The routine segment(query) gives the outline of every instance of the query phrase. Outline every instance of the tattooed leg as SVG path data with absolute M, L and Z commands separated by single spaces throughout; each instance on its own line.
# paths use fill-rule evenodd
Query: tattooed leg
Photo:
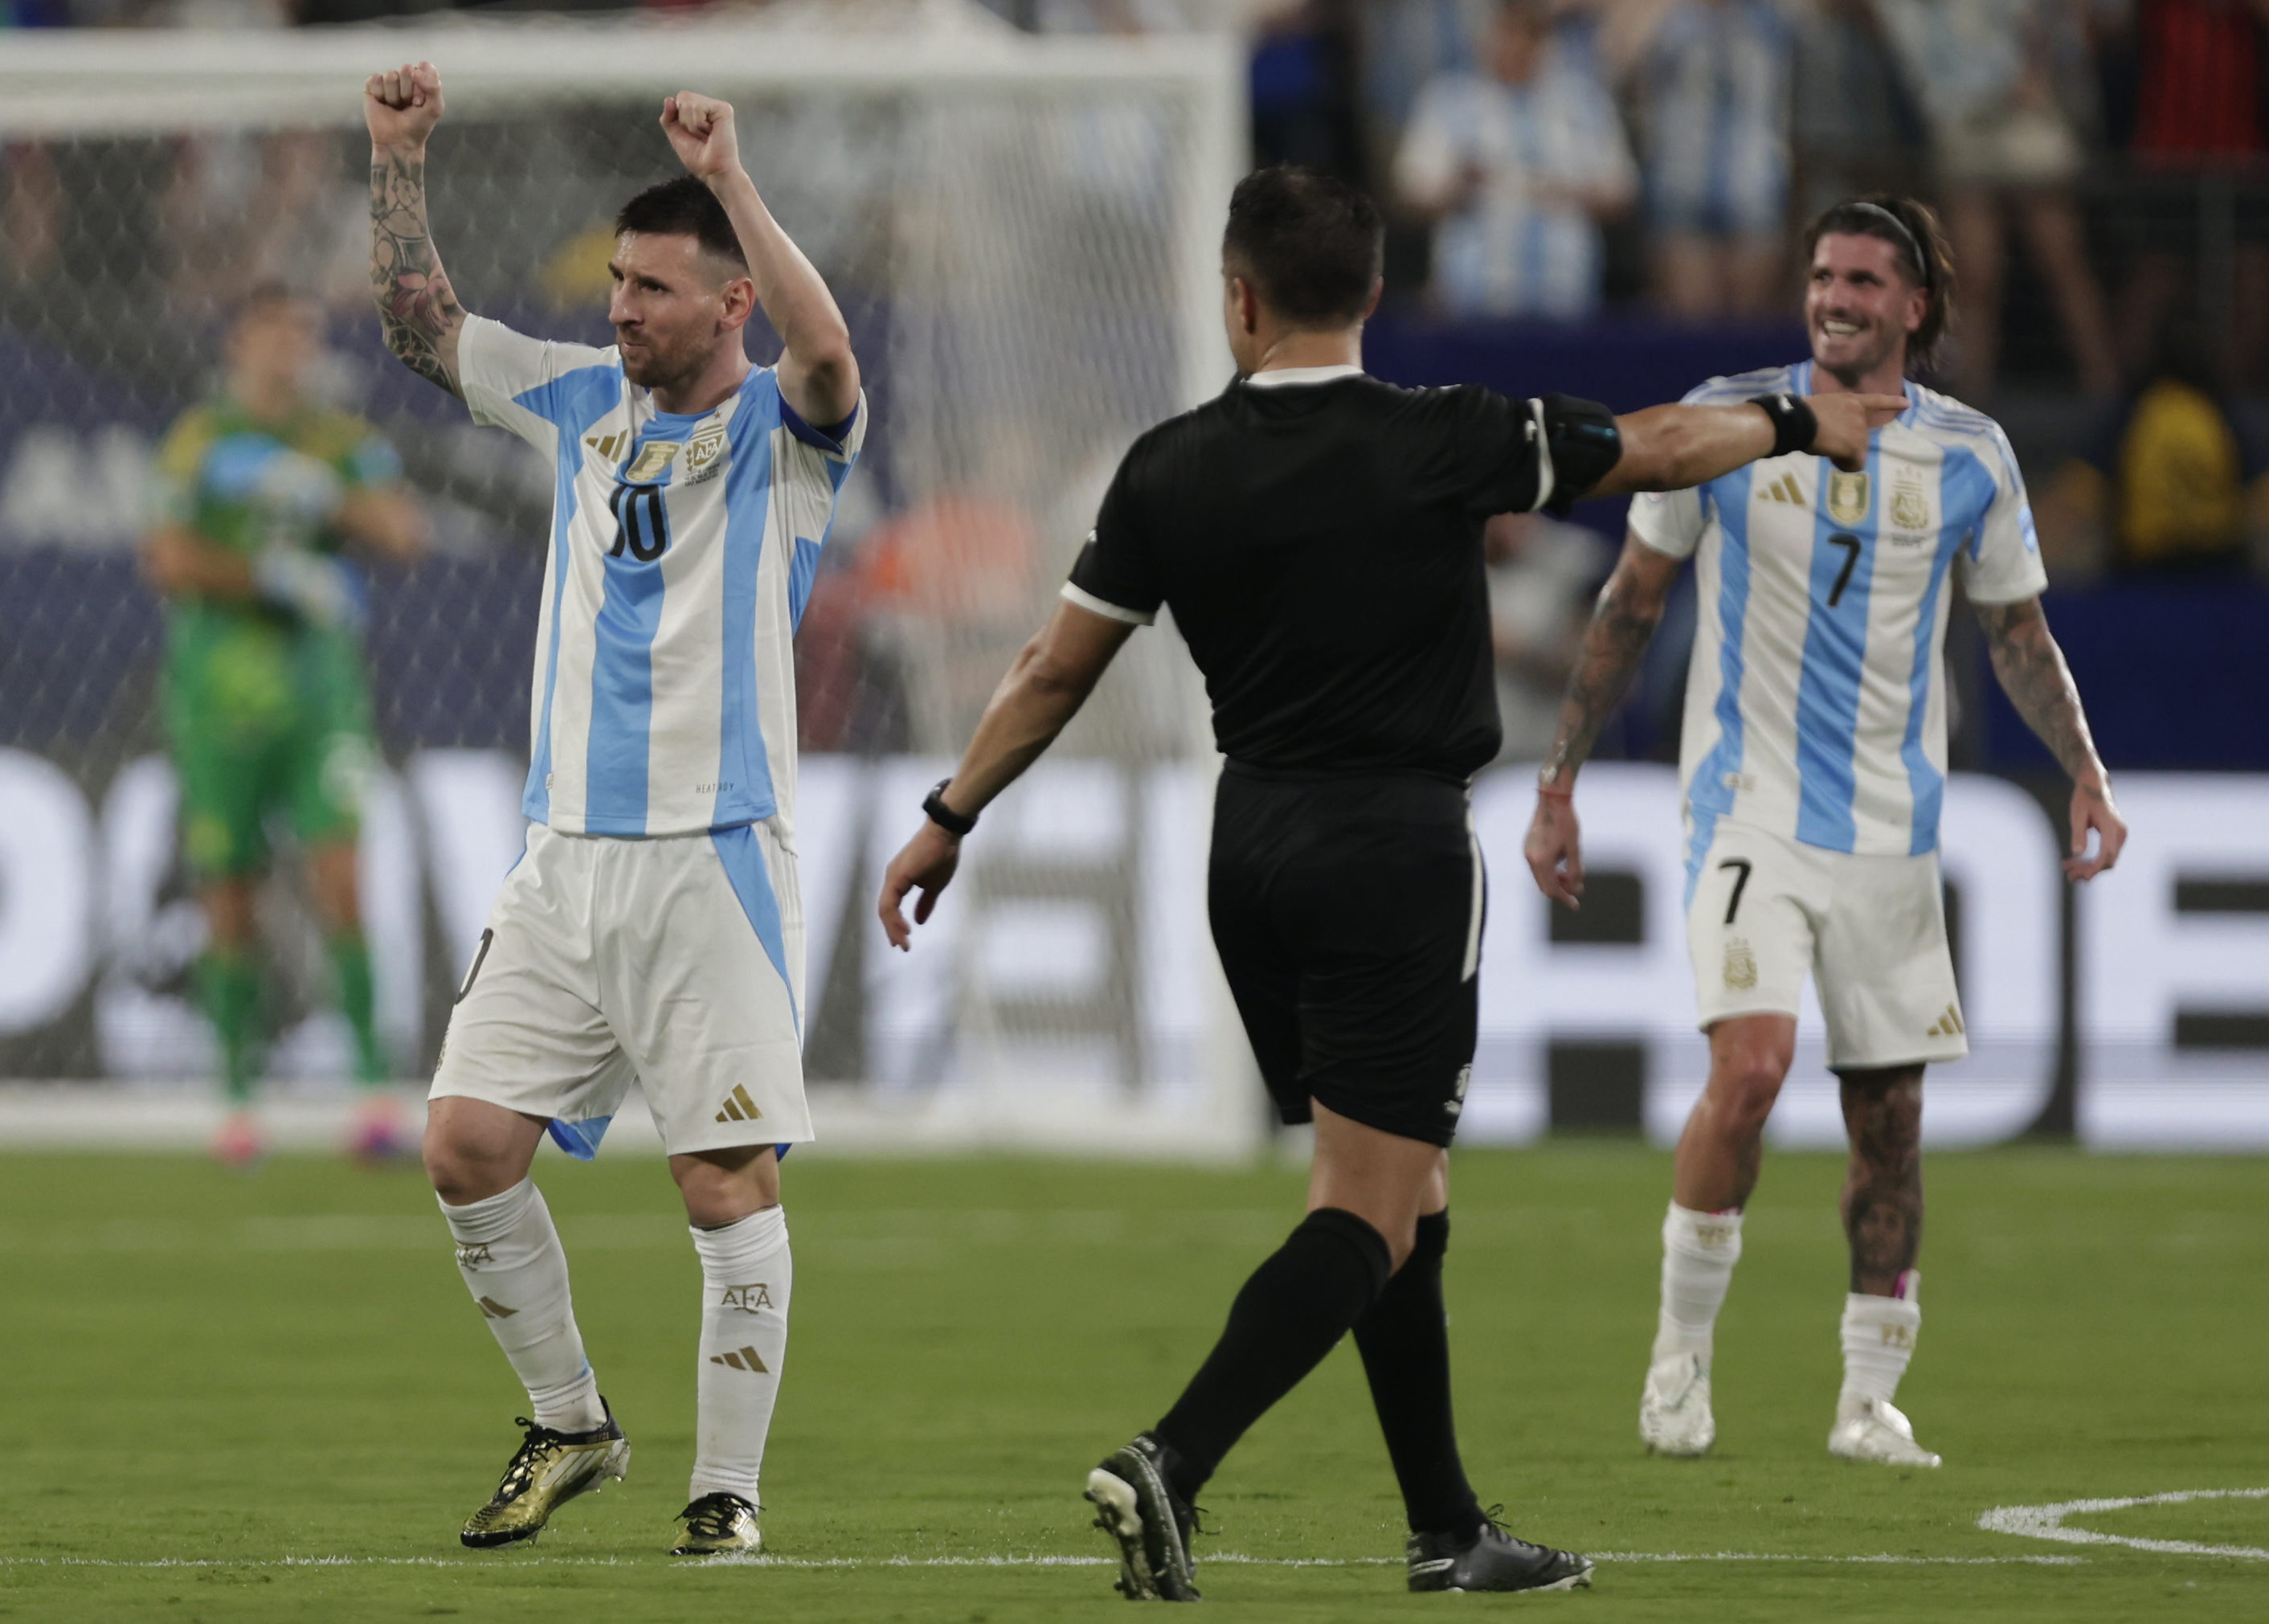
M 1916 1265 L 1922 1232 L 1924 1204 L 1919 1143 L 1923 1067 L 1918 1067 L 1840 1073 L 1842 1104 L 1850 1140 L 1851 1161 L 1840 1205 L 1851 1250 L 1851 1292 L 1888 1297 L 1897 1295 L 1899 1276 Z

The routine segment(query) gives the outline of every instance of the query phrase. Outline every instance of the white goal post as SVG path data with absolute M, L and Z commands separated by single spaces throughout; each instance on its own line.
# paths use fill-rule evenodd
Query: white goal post
M 1203 851 L 1214 760 L 1195 676 L 1170 631 L 1138 639 L 1053 756 L 990 812 L 959 882 L 912 956 L 884 953 L 869 908 L 876 877 L 1017 646 L 1046 613 L 1118 456 L 1142 428 L 1217 391 L 1231 368 L 1220 328 L 1218 246 L 1228 192 L 1247 163 L 1243 42 L 1234 37 L 1034 38 L 952 0 L 778 4 L 743 18 L 455 19 L 311 30 L 18 32 L 0 54 L 0 152 L 49 173 L 55 263 L 0 313 L 0 338 L 35 358 L 10 387 L 54 392 L 0 424 L 0 557 L 52 558 L 59 615 L 99 616 L 115 572 L 72 596 L 71 573 L 131 547 L 133 502 L 66 500 L 65 473 L 97 463 L 122 491 L 164 420 L 196 398 L 226 304 L 226 279 L 201 264 L 281 265 L 332 304 L 340 398 L 394 437 L 438 519 L 442 590 L 379 586 L 371 646 L 384 754 L 363 853 L 382 1016 L 407 1078 L 426 1067 L 499 853 L 514 848 L 515 740 L 463 720 L 525 704 L 477 643 L 518 631 L 452 619 L 538 568 L 548 486 L 510 445 L 388 375 L 352 305 L 361 82 L 373 70 L 426 58 L 441 68 L 448 106 L 428 173 L 436 241 L 467 307 L 562 336 L 602 333 L 605 222 L 625 196 L 675 168 L 654 122 L 661 95 L 691 87 L 734 100 L 751 173 L 843 299 L 872 380 L 876 427 L 836 537 L 846 565 L 804 625 L 807 743 L 797 816 L 811 929 L 811 1056 L 822 1133 L 852 1144 L 1079 1148 L 1205 1156 L 1246 1154 L 1259 1140 L 1263 1106 L 1203 928 Z M 203 1069 L 203 1029 L 182 990 L 196 921 L 173 848 L 173 796 L 154 727 L 148 626 L 117 696 L 0 739 L 42 768 L 0 780 L 41 784 L 40 816 L 85 818 L 85 875 L 15 888 L 16 903 L 90 916 L 85 964 L 55 971 L 51 1009 L 0 1011 L 0 1074 L 35 1080 L 50 1118 L 70 1078 L 147 1086 Z M 320 956 L 298 950 L 294 1000 L 273 1067 L 280 1097 L 325 1055 Z M 455 682 L 462 705 L 396 705 L 396 689 Z M 0 939 L 41 926 L 0 910 Z M 229 220 L 258 222 L 253 248 L 229 236 Z

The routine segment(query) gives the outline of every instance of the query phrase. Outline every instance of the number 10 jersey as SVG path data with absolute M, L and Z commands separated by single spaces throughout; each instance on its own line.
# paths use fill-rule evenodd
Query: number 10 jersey
M 625 375 L 617 350 L 540 341 L 475 316 L 459 336 L 460 379 L 475 421 L 509 429 L 544 453 L 555 467 L 554 513 L 536 645 L 525 816 L 564 833 L 640 837 L 698 832 L 792 814 L 797 724 L 792 645 L 843 485 L 864 441 L 865 402 L 837 434 L 804 423 L 783 400 L 772 369 L 752 369 L 738 391 L 705 414 L 668 414 Z
M 1691 839 L 1704 851 L 1717 820 L 1727 819 L 1830 851 L 1868 855 L 1916 855 L 1935 851 L 1947 760 L 1947 697 L 1942 651 L 1954 575 L 1973 603 L 2009 602 L 2037 595 L 2046 586 L 2024 486 L 2005 436 L 1991 418 L 1910 381 L 1908 410 L 1874 435 L 1865 470 L 1845 474 L 1825 459 L 1800 454 L 1757 461 L 1694 490 L 1640 496 L 1630 507 L 1631 535 L 1664 555 L 1696 557 L 1697 621 L 1688 683 L 1680 762 Z M 1808 363 L 1710 381 L 1687 396 L 1689 402 L 1723 403 L 1778 391 L 1810 393 L 1814 368 Z

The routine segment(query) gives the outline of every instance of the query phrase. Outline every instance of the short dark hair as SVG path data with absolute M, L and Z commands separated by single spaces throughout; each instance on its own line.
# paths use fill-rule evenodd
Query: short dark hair
M 1246 278 L 1272 313 L 1297 327 L 1323 328 L 1345 327 L 1364 317 L 1383 263 L 1384 227 L 1376 205 L 1358 189 L 1319 168 L 1282 164 L 1250 173 L 1234 188 L 1223 246 L 1224 264 L 1231 273 Z
M 1874 236 L 1892 245 L 1902 275 L 1928 295 L 1928 306 L 1921 325 L 1909 339 L 1908 358 L 1910 372 L 1933 369 L 1937 365 L 1939 348 L 1955 314 L 1956 279 L 1950 246 L 1936 212 L 1918 200 L 1890 194 L 1873 194 L 1835 204 L 1813 221 L 1804 235 L 1804 254 L 1808 266 L 1821 238 L 1830 234 Z
M 703 248 L 747 269 L 746 258 L 727 210 L 707 187 L 691 175 L 682 175 L 648 188 L 632 197 L 619 210 L 615 223 L 616 233 L 693 236 Z

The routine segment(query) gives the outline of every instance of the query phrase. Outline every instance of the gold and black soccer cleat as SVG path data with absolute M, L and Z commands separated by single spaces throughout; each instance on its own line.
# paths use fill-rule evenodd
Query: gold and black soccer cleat
M 597 1489 L 603 1480 L 625 1478 L 631 1449 L 621 1428 L 602 1398 L 604 1424 L 584 1433 L 565 1433 L 519 1418 L 526 1434 L 491 1500 L 469 1518 L 460 1534 L 466 1546 L 484 1549 L 536 1539 L 558 1508 L 582 1493 Z
M 758 1507 L 740 1496 L 716 1491 L 692 1501 L 678 1516 L 687 1525 L 684 1534 L 670 1553 L 675 1555 L 713 1555 L 738 1553 L 755 1553 L 762 1547 Z

